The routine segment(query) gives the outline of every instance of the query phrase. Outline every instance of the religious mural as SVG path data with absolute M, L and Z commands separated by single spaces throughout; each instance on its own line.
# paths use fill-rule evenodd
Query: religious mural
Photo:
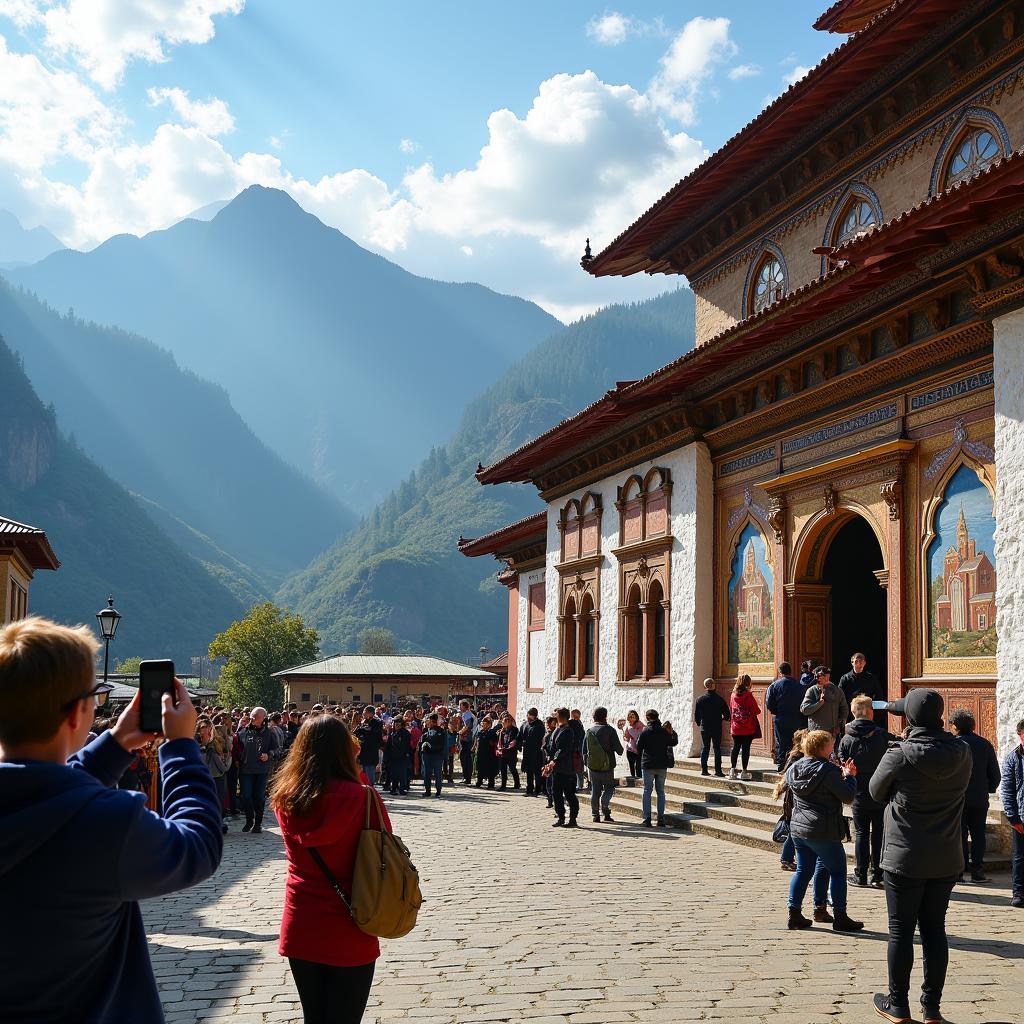
M 996 572 L 994 564 L 994 540 L 995 524 L 991 495 L 976 473 L 962 465 L 950 480 L 935 518 L 935 539 L 929 548 L 928 561 L 930 593 L 929 610 L 930 656 L 934 658 L 970 657 L 991 657 L 996 652 L 995 606 Z
M 728 637 L 728 657 L 731 664 L 774 662 L 773 636 L 772 595 L 773 575 L 767 562 L 764 535 L 752 524 L 748 524 L 740 536 L 732 563 L 732 573 L 728 587 L 729 616 Z

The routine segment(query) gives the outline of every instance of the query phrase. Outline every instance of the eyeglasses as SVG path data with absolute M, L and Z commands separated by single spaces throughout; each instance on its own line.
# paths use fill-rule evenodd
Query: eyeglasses
M 97 683 L 92 689 L 73 698 L 61 706 L 63 711 L 69 710 L 78 702 L 92 696 L 95 698 L 95 705 L 97 708 L 105 706 L 109 698 L 110 693 L 113 689 L 113 685 L 108 683 Z

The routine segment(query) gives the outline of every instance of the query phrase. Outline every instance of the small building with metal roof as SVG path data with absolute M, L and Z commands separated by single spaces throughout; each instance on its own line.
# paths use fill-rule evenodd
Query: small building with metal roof
M 0 516 L 0 626 L 24 617 L 28 614 L 28 602 L 29 586 L 36 570 L 43 569 L 56 570 L 60 564 L 44 531 L 4 516 Z

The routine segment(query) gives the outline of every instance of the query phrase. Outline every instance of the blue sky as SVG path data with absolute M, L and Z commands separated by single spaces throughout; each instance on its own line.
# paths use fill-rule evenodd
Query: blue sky
M 992 496 L 973 470 L 962 465 L 954 474 L 947 485 L 943 502 L 936 514 L 935 524 L 936 536 L 929 551 L 930 581 L 942 578 L 945 554 L 951 547 L 956 548 L 959 516 L 962 507 L 970 536 L 976 543 L 976 550 L 979 555 L 984 552 L 994 564 L 994 537 L 995 525 Z
M 673 284 L 662 279 L 592 282 L 575 265 L 586 234 L 600 247 L 842 39 L 810 28 L 824 1 L 790 3 L 772 18 L 755 2 L 643 4 L 606 7 L 574 2 L 508 5 L 463 2 L 378 5 L 282 0 L 0 0 L 0 202 L 30 226 L 43 224 L 72 246 L 88 247 L 121 230 L 144 234 L 254 182 L 286 188 L 307 210 L 418 274 L 472 281 L 535 299 L 565 319 L 610 301 L 642 297 Z

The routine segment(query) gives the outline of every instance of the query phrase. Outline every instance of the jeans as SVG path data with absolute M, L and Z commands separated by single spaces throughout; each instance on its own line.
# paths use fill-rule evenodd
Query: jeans
M 288 958 L 302 1007 L 304 1024 L 358 1024 L 362 1019 L 372 984 L 376 962 L 353 967 L 340 967 Z
M 371 786 L 376 785 L 377 775 L 377 762 L 362 764 L 360 764 L 360 767 L 365 774 Z
M 243 807 L 247 822 L 261 825 L 263 819 L 268 773 L 241 774 L 239 779 Z
M 461 743 L 459 752 L 460 764 L 464 782 L 468 785 L 472 781 L 473 761 L 472 743 Z
M 626 755 L 629 767 L 629 773 L 632 778 L 641 778 L 640 755 L 638 751 L 627 751 Z
M 840 841 L 822 842 L 806 840 L 799 837 L 793 837 L 796 850 L 797 869 L 792 878 L 788 906 L 792 909 L 800 909 L 809 883 L 814 879 L 813 897 L 816 908 L 826 904 L 826 882 L 830 883 L 833 909 L 843 914 L 847 908 L 847 890 L 846 857 L 843 845 Z
M 1011 863 L 1012 895 L 1016 897 L 1024 897 L 1024 835 L 1013 829 L 1012 834 L 1012 859 Z
M 553 773 L 551 777 L 553 786 L 553 792 L 556 815 L 559 820 L 565 820 L 566 803 L 568 804 L 570 821 L 576 821 L 579 810 L 579 802 L 575 788 L 576 779 L 575 774 L 567 774 Z
M 916 928 L 920 931 L 923 966 L 922 1006 L 929 1010 L 937 1010 L 940 1006 L 948 964 L 948 945 L 945 927 L 945 918 L 955 879 L 913 879 L 887 871 L 884 875 L 889 924 L 888 962 L 889 996 L 892 1003 L 901 1008 L 908 1008 L 910 976 L 914 958 L 913 942 Z
M 595 818 L 599 815 L 599 808 L 606 815 L 610 815 L 610 802 L 615 789 L 615 775 L 614 770 L 598 771 L 590 769 L 590 782 L 591 786 L 590 801 L 592 813 Z
M 700 730 L 701 742 L 700 762 L 702 772 L 707 770 L 709 755 L 713 747 L 714 754 L 715 772 L 719 775 L 722 771 L 722 743 L 721 728 L 711 732 Z
M 397 790 L 404 793 L 408 791 L 409 785 L 410 762 L 407 758 L 399 761 L 390 761 L 387 766 L 391 792 L 393 793 Z
M 852 815 L 855 832 L 855 852 L 856 862 L 855 873 L 860 881 L 868 880 L 869 866 L 872 880 L 881 879 L 880 860 L 884 823 L 884 808 L 874 803 L 868 804 L 855 797 L 852 806 Z
M 975 805 L 965 804 L 962 816 L 962 839 L 965 869 L 977 874 L 982 872 L 984 855 L 986 850 L 986 822 L 988 807 L 988 803 Z M 970 838 L 970 851 L 968 847 L 968 838 Z
M 751 746 L 755 736 L 753 734 L 745 736 L 732 736 L 733 744 L 731 752 L 731 765 L 732 769 L 736 769 L 738 759 L 742 754 L 742 768 L 745 772 L 748 766 Z
M 429 794 L 431 787 L 431 782 L 435 782 L 436 793 L 441 794 L 444 769 L 445 755 L 424 753 L 421 758 L 422 772 L 425 784 L 425 791 Z
M 507 788 L 507 777 L 509 772 L 511 772 L 514 788 L 520 788 L 520 779 L 517 767 L 517 756 L 514 754 L 510 755 L 503 755 L 501 763 L 501 784 L 502 788 Z
M 583 771 L 576 774 L 575 782 L 577 791 L 582 791 L 586 785 L 586 780 Z
M 801 725 L 780 721 L 777 717 L 774 721 L 775 755 L 775 761 L 779 771 L 782 771 L 789 752 L 792 747 L 794 734 Z
M 665 785 L 667 769 L 661 768 L 642 768 L 644 788 L 642 800 L 643 818 L 649 821 L 651 817 L 651 797 L 652 787 L 657 793 L 657 811 L 659 819 L 664 817 L 665 811 Z
M 786 838 L 782 846 L 780 853 L 780 862 L 791 864 L 795 862 L 796 850 L 794 841 L 791 836 Z

